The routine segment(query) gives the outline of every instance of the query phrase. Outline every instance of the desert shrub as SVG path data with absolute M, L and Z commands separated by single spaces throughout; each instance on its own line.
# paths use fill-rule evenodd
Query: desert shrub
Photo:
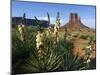
M 84 35 L 81 35 L 80 38 L 83 39 L 87 40 L 88 36 Z
M 80 38 L 86 40 L 92 41 L 95 42 L 96 38 L 95 40 L 95 35 L 81 35 Z
M 72 36 L 74 37 L 78 37 L 79 35 L 79 33 L 77 33 Z

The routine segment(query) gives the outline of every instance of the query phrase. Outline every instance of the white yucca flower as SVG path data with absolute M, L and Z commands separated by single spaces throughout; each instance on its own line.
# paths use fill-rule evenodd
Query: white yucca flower
M 55 39 L 54 43 L 56 44 L 59 40 L 58 29 L 59 31 L 60 25 L 60 18 L 57 18 L 54 28 L 54 35 Z
M 26 27 L 22 24 L 18 25 L 18 30 L 20 34 L 20 38 L 23 42 L 24 38 L 24 27 Z
M 43 33 L 40 33 L 38 30 L 38 34 L 36 36 L 36 44 L 38 50 L 39 48 L 39 46 L 43 45 Z
M 60 18 L 57 18 L 54 28 L 54 33 L 55 35 L 58 31 L 60 27 L 61 22 L 60 24 Z
M 54 35 L 57 35 L 58 31 L 58 29 L 55 25 L 54 27 Z
M 43 40 L 44 42 L 44 36 L 43 32 L 39 31 L 38 30 L 38 34 L 36 36 L 36 46 L 38 53 L 39 58 L 43 58 L 44 54 L 45 55 L 44 47 L 43 44 L 44 46 Z
M 43 42 L 40 42 L 36 43 L 37 50 L 38 49 L 39 49 L 42 44 L 43 46 Z
M 91 61 L 89 58 L 86 62 L 86 63 L 90 63 Z

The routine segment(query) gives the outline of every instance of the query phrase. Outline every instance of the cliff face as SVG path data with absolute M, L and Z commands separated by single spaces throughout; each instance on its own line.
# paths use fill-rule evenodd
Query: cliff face
M 89 28 L 82 23 L 80 18 L 77 13 L 71 13 L 69 17 L 69 22 L 64 25 L 63 27 L 65 28 L 65 27 L 69 29 L 76 29 L 85 28 Z

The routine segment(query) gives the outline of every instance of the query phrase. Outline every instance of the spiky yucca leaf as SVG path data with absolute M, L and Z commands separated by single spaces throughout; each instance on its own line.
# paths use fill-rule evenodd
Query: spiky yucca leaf
M 47 50 L 49 51 L 46 53 L 48 53 L 43 59 L 39 59 L 37 55 L 32 55 L 30 58 L 26 60 L 26 64 L 23 66 L 22 67 L 25 71 L 30 72 L 46 72 L 59 70 L 59 69 L 62 65 L 63 61 L 62 63 L 63 57 L 62 59 L 63 54 L 59 55 L 54 53 L 54 51 Z M 35 54 L 34 52 L 33 54 Z

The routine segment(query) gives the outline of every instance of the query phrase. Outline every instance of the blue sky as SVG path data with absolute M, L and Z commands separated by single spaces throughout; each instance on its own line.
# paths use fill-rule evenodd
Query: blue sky
M 94 11 L 96 11 L 95 6 L 78 5 L 62 4 L 57 4 L 51 3 L 53 4 L 49 3 L 43 3 L 29 2 L 13 1 L 12 4 L 12 17 L 20 17 L 24 14 L 22 13 L 26 13 L 26 17 L 29 18 L 35 19 L 34 18 L 34 16 L 37 16 L 38 19 L 42 19 L 47 20 L 47 12 L 49 12 L 51 19 L 51 23 L 55 23 L 57 12 L 60 12 L 61 22 L 62 26 L 63 25 L 69 21 L 69 14 L 72 13 L 78 13 L 78 14 L 80 17 L 82 22 L 87 26 L 93 28 L 95 28 L 95 16 L 96 12 Z

